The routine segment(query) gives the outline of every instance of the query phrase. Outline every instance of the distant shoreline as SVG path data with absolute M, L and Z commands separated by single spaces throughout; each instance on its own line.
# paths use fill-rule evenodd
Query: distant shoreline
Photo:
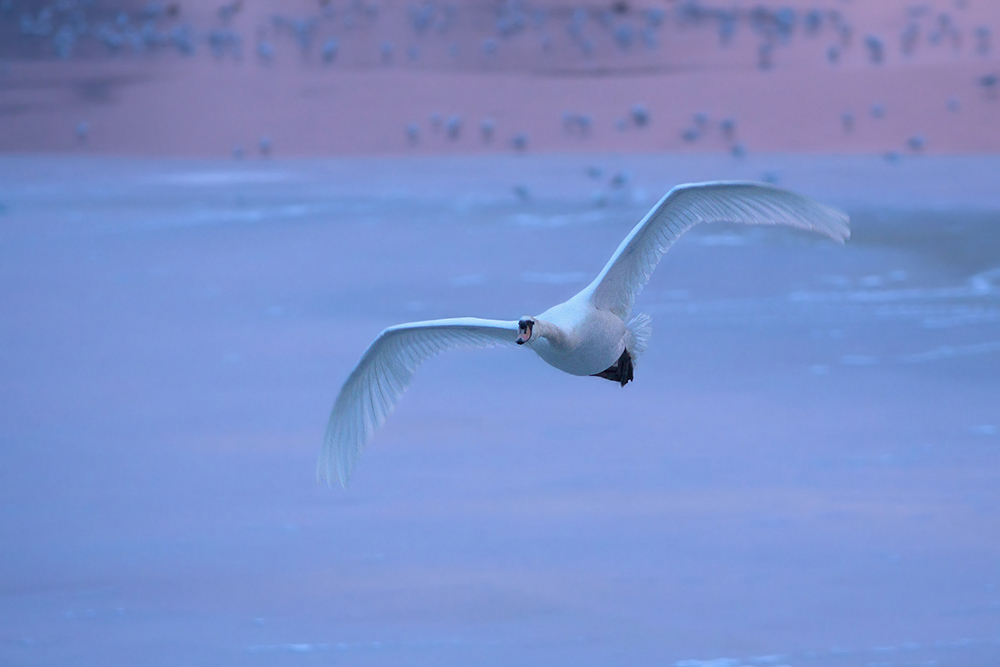
M 449 12 L 432 2 L 427 26 L 402 3 L 322 5 L 299 0 L 280 4 L 233 4 L 227 16 L 217 7 L 180 3 L 178 16 L 150 18 L 140 6 L 117 17 L 107 12 L 80 27 L 79 46 L 54 57 L 59 31 L 67 35 L 69 15 L 31 16 L 26 24 L 15 11 L 0 16 L 0 35 L 11 38 L 0 55 L 0 153 L 35 152 L 221 158 L 503 153 L 729 153 L 738 156 L 762 152 L 917 155 L 1000 153 L 1000 8 L 982 3 L 935 2 L 916 9 L 903 0 L 857 3 L 789 1 L 758 10 L 758 2 L 736 2 L 724 11 L 711 3 L 625 4 L 620 13 L 551 1 L 532 4 L 534 13 L 475 2 Z

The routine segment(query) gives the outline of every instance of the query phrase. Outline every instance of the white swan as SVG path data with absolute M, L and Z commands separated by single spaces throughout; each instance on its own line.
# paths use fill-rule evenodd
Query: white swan
M 453 347 L 490 347 L 502 344 L 526 345 L 551 365 L 572 375 L 604 377 L 624 385 L 633 378 L 633 363 L 644 350 L 651 331 L 649 316 L 641 314 L 629 320 L 634 300 L 648 280 L 661 256 L 682 234 L 699 222 L 723 221 L 747 224 L 780 224 L 816 231 L 843 243 L 850 236 L 848 215 L 800 195 L 765 184 L 742 182 L 711 182 L 674 187 L 632 230 L 594 281 L 572 298 L 536 316 L 526 316 L 517 321 L 462 318 L 409 323 L 386 328 L 367 349 L 341 389 L 331 412 L 318 465 L 318 475 L 330 482 L 335 476 L 345 486 L 363 448 L 390 414 L 418 366 L 429 357 Z

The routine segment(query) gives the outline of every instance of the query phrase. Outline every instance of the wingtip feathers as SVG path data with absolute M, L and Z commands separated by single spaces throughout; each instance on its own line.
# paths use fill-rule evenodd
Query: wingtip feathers
M 836 207 L 821 203 L 811 198 L 770 183 L 751 181 L 709 181 L 705 182 L 680 184 L 671 189 L 663 198 L 656 208 L 666 203 L 667 200 L 681 195 L 686 192 L 692 192 L 720 188 L 746 188 L 771 191 L 789 197 L 803 207 L 802 218 L 808 222 L 807 228 L 823 234 L 840 243 L 845 243 L 851 236 L 849 215 Z M 822 221 L 813 218 L 820 217 Z

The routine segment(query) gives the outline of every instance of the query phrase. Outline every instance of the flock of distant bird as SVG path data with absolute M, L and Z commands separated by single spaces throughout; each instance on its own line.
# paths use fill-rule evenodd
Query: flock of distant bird
M 662 31 L 668 26 L 714 28 L 722 45 L 729 44 L 743 25 L 759 38 L 756 67 L 764 71 L 774 67 L 775 52 L 799 31 L 808 37 L 833 36 L 825 57 L 835 65 L 859 40 L 868 61 L 877 66 L 891 57 L 889 44 L 881 35 L 869 34 L 858 40 L 855 28 L 839 9 L 796 10 L 790 7 L 741 9 L 706 4 L 698 0 L 682 0 L 670 8 L 634 8 L 625 0 L 610 1 L 602 7 L 536 7 L 519 0 L 464 5 L 454 1 L 414 0 L 407 5 L 405 20 L 415 42 L 404 50 L 406 60 L 413 64 L 422 58 L 418 42 L 426 45 L 429 37 L 439 37 L 450 60 L 460 67 L 464 62 L 458 33 L 491 18 L 494 33 L 482 36 L 480 62 L 493 62 L 519 36 L 534 35 L 539 53 L 551 53 L 559 47 L 571 58 L 586 62 L 610 51 L 626 57 L 658 48 Z M 120 11 L 112 3 L 98 0 L 58 0 L 51 4 L 14 0 L 0 0 L 0 37 L 13 36 L 23 52 L 69 59 L 77 56 L 92 57 L 103 53 L 118 56 L 167 50 L 189 57 L 206 48 L 216 59 L 244 59 L 244 37 L 234 26 L 234 20 L 243 10 L 243 0 L 231 0 L 218 8 L 214 27 L 199 29 L 188 22 L 179 3 L 151 1 L 138 10 Z M 281 41 L 294 43 L 303 58 L 315 59 L 317 43 L 319 60 L 328 66 L 344 59 L 342 42 L 354 29 L 365 28 L 367 35 L 377 35 L 378 24 L 390 10 L 371 0 L 319 0 L 318 14 L 302 17 L 275 15 L 255 29 L 252 58 L 265 66 L 276 59 Z M 969 47 L 975 55 L 987 57 L 993 49 L 992 27 L 983 24 L 964 31 L 950 13 L 933 11 L 927 3 L 909 7 L 898 40 L 899 57 L 912 56 L 921 44 L 961 51 Z M 391 65 L 400 58 L 394 42 L 375 38 L 378 50 L 365 58 L 358 41 L 352 42 L 355 60 Z M 457 142 L 463 134 L 464 119 L 459 115 L 431 115 L 429 131 Z M 589 137 L 596 123 L 590 114 L 568 111 L 562 115 L 562 129 L 567 135 Z M 651 123 L 651 112 L 639 103 L 613 121 L 615 129 L 644 128 Z M 695 143 L 709 131 L 709 116 L 699 111 L 679 133 L 684 142 Z M 717 125 L 735 157 L 745 155 L 747 147 L 736 139 L 736 119 L 724 118 Z M 497 142 L 498 120 L 482 118 L 477 133 L 486 146 Z M 975 81 L 989 99 L 995 99 L 1000 83 L 997 73 L 985 73 Z M 422 123 L 412 121 L 404 129 L 405 142 L 415 146 L 422 141 Z M 511 150 L 527 150 L 530 137 L 517 131 L 506 139 Z M 923 135 L 914 135 L 905 143 L 908 150 L 921 151 L 927 143 Z M 848 111 L 840 117 L 844 132 L 853 132 L 856 115 Z M 257 148 L 262 157 L 272 154 L 272 140 L 261 136 Z M 83 121 L 75 128 L 78 141 L 87 142 L 90 126 Z M 878 102 L 870 107 L 872 119 L 882 119 L 887 111 Z M 946 101 L 948 110 L 958 111 L 961 103 L 954 96 Z M 963 12 L 967 0 L 954 0 L 955 11 Z M 245 149 L 236 146 L 233 156 L 244 157 Z M 513 50 L 526 48 L 523 40 Z

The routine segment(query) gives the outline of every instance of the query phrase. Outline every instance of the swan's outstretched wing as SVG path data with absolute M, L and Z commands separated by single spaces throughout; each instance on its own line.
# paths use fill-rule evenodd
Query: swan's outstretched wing
M 514 344 L 518 331 L 518 322 L 473 318 L 455 318 L 398 325 L 385 329 L 368 348 L 344 384 L 335 402 L 327 427 L 317 474 L 331 483 L 335 476 L 345 486 L 360 454 L 377 429 L 382 425 L 407 387 L 417 367 L 428 358 L 452 347 L 490 347 L 505 343 Z
M 746 182 L 710 182 L 677 186 L 664 196 L 624 240 L 597 278 L 584 290 L 596 307 L 613 312 L 625 320 L 630 315 L 635 298 L 648 281 L 661 256 L 682 234 L 699 222 L 730 222 L 746 224 L 781 224 L 819 232 L 841 242 L 849 238 L 849 219 L 845 213 L 802 196 L 770 185 Z

